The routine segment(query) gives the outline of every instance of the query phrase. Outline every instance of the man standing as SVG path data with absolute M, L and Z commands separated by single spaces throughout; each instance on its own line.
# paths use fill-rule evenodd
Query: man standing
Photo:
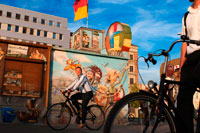
M 178 113 L 180 116 L 181 120 L 177 118 L 177 132 L 184 133 L 192 133 L 194 132 L 193 119 L 193 109 L 194 111 L 193 102 L 193 95 L 195 91 L 196 88 L 199 87 L 198 83 L 200 83 L 199 77 L 200 71 L 200 46 L 198 46 L 194 44 L 188 44 L 184 42 L 182 45 L 181 50 L 180 72 L 181 76 L 181 82 L 184 84 L 180 86 L 180 88 L 179 93 L 177 99 L 177 109 Z M 200 0 L 188 0 L 193 3 L 188 9 L 188 14 L 184 16 L 182 24 L 182 35 L 186 35 L 190 40 L 200 40 Z M 195 85 L 196 86 L 191 86 L 191 85 Z M 190 84 L 189 86 L 186 84 Z

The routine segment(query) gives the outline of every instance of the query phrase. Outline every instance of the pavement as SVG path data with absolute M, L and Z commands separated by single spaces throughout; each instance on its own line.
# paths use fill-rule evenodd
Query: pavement
M 0 123 L 0 132 L 3 133 L 102 133 L 103 128 L 102 128 L 99 130 L 90 130 L 86 128 L 88 127 L 81 128 L 77 128 L 78 124 L 71 124 L 65 129 L 60 131 L 54 130 L 49 127 L 48 126 L 48 125 L 35 124 L 27 123 L 17 123 L 11 124 L 13 123 L 9 124 L 11 123 L 4 124 L 6 123 Z
M 38 123 L 32 123 L 22 122 L 18 120 L 17 121 L 16 117 L 12 123 L 2 123 L 4 122 L 0 120 L 0 133 L 102 133 L 103 131 L 103 126 L 101 129 L 97 130 L 90 130 L 86 127 L 82 128 L 78 128 L 78 124 L 76 124 L 75 119 L 75 117 L 72 117 L 70 124 L 66 129 L 62 130 L 54 130 L 50 128 L 46 123 L 45 125 L 41 119 Z

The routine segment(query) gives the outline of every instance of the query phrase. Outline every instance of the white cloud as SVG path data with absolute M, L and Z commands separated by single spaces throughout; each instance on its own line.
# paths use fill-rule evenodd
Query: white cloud
M 118 4 L 123 4 L 128 3 L 133 1 L 135 0 L 99 0 L 99 3 L 105 3 Z
M 72 57 L 83 63 L 83 62 L 86 63 L 90 63 L 92 61 L 90 60 L 84 55 L 80 54 L 75 54 L 77 55 L 73 55 Z
M 91 15 L 89 14 L 93 15 L 101 13 L 106 10 L 104 9 L 106 8 L 96 8 L 94 9 L 89 9 L 89 13 L 87 14 Z
M 147 51 L 151 50 L 155 45 L 150 42 L 150 40 L 155 40 L 156 42 L 156 39 L 168 37 L 173 38 L 177 38 L 177 33 L 181 31 L 181 23 L 170 23 L 164 20 L 158 20 L 154 15 L 156 11 L 157 15 L 160 14 L 167 13 L 167 11 L 162 10 L 150 11 L 139 8 L 138 7 L 137 12 L 139 15 L 136 17 L 140 20 L 138 22 L 131 27 L 133 39 L 132 39 L 134 43 L 136 42 L 140 47 Z
M 59 51 L 55 51 L 54 53 L 54 57 L 53 58 L 55 59 L 52 59 L 60 64 L 60 65 L 65 66 L 66 65 L 66 61 L 68 58 L 66 52 Z

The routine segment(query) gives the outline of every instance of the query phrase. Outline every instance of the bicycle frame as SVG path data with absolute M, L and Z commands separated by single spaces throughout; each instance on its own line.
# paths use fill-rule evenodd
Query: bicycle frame
M 67 105 L 67 102 L 70 108 L 70 111 L 72 112 L 73 111 L 75 113 L 75 115 L 78 115 L 78 111 L 77 112 L 73 104 L 72 104 L 72 101 L 71 98 L 69 98 L 70 93 L 68 94 L 68 96 L 64 94 L 63 94 L 66 97 L 66 99 L 64 103 L 65 104 L 65 106 Z M 71 113 L 73 118 L 73 113 Z M 71 110 L 72 109 L 72 111 Z
M 168 106 L 175 114 L 177 118 L 181 120 L 182 118 L 178 115 L 177 110 L 176 108 L 167 94 L 167 92 L 169 89 L 169 84 L 179 84 L 180 86 L 180 82 L 176 81 L 174 81 L 166 80 L 166 71 L 168 60 L 169 53 L 172 49 L 175 44 L 179 42 L 183 42 L 192 43 L 200 45 L 200 41 L 190 40 L 187 39 L 189 38 L 184 38 L 184 36 L 180 38 L 182 39 L 177 41 L 173 42 L 168 51 L 163 50 L 160 54 L 149 54 L 149 58 L 145 59 L 146 64 L 148 60 L 152 62 L 153 58 L 153 56 L 161 56 L 161 55 L 165 56 L 164 63 L 163 72 L 162 70 L 161 78 L 159 86 L 159 91 L 155 85 L 154 88 L 157 91 L 158 95 L 158 99 L 156 105 L 158 105 L 158 107 L 159 113 L 154 126 L 152 132 L 155 132 L 157 126 L 159 122 L 164 109 L 165 103 L 166 100 L 168 104 Z M 198 114 L 197 122 L 199 122 L 200 120 L 200 114 Z M 185 123 L 182 123 L 183 127 L 185 127 L 184 124 Z M 200 113 L 200 108 L 199 111 Z M 198 132 L 198 129 L 197 130 Z

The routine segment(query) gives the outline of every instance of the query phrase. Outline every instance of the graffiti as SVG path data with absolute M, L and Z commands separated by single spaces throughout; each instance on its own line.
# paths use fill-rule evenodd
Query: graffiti
M 106 39 L 106 49 L 108 54 L 117 55 L 118 55 L 122 52 L 120 51 L 124 51 L 128 52 L 130 48 L 131 44 L 131 31 L 130 27 L 126 24 L 118 22 L 113 22 L 115 23 L 111 24 L 107 32 Z
M 83 32 L 82 45 L 82 47 L 87 48 L 89 48 L 90 41 L 90 37 L 84 30 Z
M 4 52 L 0 46 L 0 60 L 2 60 L 4 56 L 5 53 Z
M 64 69 L 65 71 L 69 71 L 68 70 L 72 73 L 73 73 L 76 67 L 81 67 L 81 64 L 78 63 L 81 63 L 77 60 L 73 61 L 73 59 L 69 59 L 66 61 L 66 65 L 67 65 Z M 76 62 L 77 62 L 77 63 L 76 64 Z
M 41 53 L 37 50 L 33 51 L 30 55 L 29 58 L 33 59 L 37 59 L 46 61 L 46 56 L 45 58 L 44 54 Z
M 29 122 L 31 123 L 35 123 L 37 122 L 39 117 L 40 117 L 41 111 L 38 107 L 38 104 L 36 104 L 36 99 L 32 98 L 33 99 L 28 99 L 26 105 L 26 106 L 28 110 L 28 112 L 20 111 L 15 111 L 16 115 L 17 113 L 17 118 L 21 121 Z
M 127 61 L 113 58 L 102 57 L 91 55 L 79 54 L 70 52 L 66 52 L 66 56 L 64 57 L 65 53 L 63 52 L 62 51 L 63 57 L 59 56 L 58 51 L 56 51 L 54 55 L 55 62 L 53 64 L 53 81 L 52 88 L 66 88 L 76 77 L 74 73 L 75 73 L 75 68 L 79 66 L 80 67 L 82 68 L 83 72 L 88 78 L 92 87 L 93 92 L 94 96 L 91 102 L 97 103 L 98 105 L 103 106 L 104 106 L 104 111 L 105 109 L 113 104 L 121 98 L 126 94 L 128 93 L 127 75 L 125 75 L 128 67 L 126 68 Z M 55 99 L 59 99 L 59 94 L 53 93 L 54 94 L 51 102 L 55 102 Z M 66 63 L 61 62 L 61 58 L 63 58 L 62 61 L 65 61 Z M 63 59 L 67 57 L 67 60 Z
M 71 46 L 76 49 L 80 47 L 80 42 L 81 38 L 80 33 L 77 33 L 74 37 L 74 46 Z

